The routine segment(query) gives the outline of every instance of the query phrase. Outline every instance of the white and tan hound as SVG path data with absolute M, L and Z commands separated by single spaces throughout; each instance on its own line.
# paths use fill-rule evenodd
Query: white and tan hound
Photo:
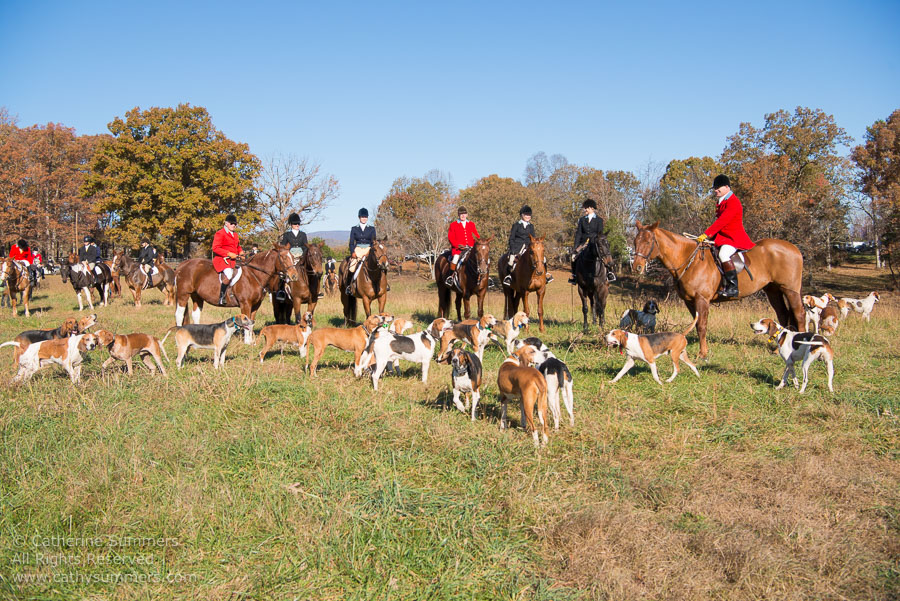
M 818 331 L 821 313 L 828 305 L 828 303 L 836 301 L 835 297 L 831 294 L 827 292 L 820 297 L 810 295 L 803 295 L 802 301 L 805 311 L 805 324 L 804 329 L 808 331 L 810 322 L 814 323 L 816 333 Z
M 456 339 L 473 346 L 473 352 L 483 361 L 484 349 L 490 337 L 491 332 L 497 321 L 492 314 L 485 314 L 478 320 L 466 320 L 453 324 L 451 329 L 442 334 L 441 341 L 440 355 L 444 354 Z
M 515 350 L 515 341 L 523 328 L 527 328 L 529 322 L 529 318 L 525 312 L 521 311 L 516 313 L 513 317 L 507 320 L 500 320 L 491 328 L 490 338 L 498 342 L 504 342 L 507 354 L 512 354 Z
M 770 318 L 764 318 L 750 325 L 755 333 L 769 335 L 769 343 L 775 345 L 778 353 L 785 362 L 786 366 L 781 380 L 776 389 L 783 388 L 790 374 L 796 388 L 798 383 L 794 369 L 794 363 L 802 361 L 803 382 L 800 388 L 800 394 L 804 392 L 808 382 L 808 372 L 810 364 L 818 358 L 826 363 L 828 389 L 833 393 L 833 376 L 834 372 L 833 363 L 834 353 L 828 341 L 821 335 L 810 332 L 799 333 L 787 330 Z
M 95 349 L 98 345 L 98 337 L 94 334 L 79 334 L 60 339 L 46 340 L 30 344 L 19 357 L 19 370 L 12 380 L 13 383 L 26 381 L 41 368 L 54 364 L 61 365 L 66 371 L 73 383 L 80 382 L 81 366 L 83 359 L 81 353 Z
M 508 428 L 507 411 L 507 403 L 511 400 L 521 400 L 521 423 L 524 428 L 532 433 L 535 446 L 546 445 L 549 439 L 547 425 L 547 416 L 548 404 L 546 380 L 540 371 L 531 366 L 536 351 L 531 345 L 525 345 L 505 359 L 499 368 L 497 381 L 501 399 L 501 410 L 500 429 Z M 534 411 L 537 407 L 538 419 L 541 428 L 540 437 L 534 422 Z
M 671 382 L 677 377 L 679 361 L 683 361 L 699 379 L 699 373 L 695 366 L 690 361 L 686 351 L 687 342 L 686 337 L 697 321 L 696 317 L 690 326 L 682 333 L 665 332 L 642 335 L 631 333 L 618 329 L 613 330 L 607 334 L 606 339 L 607 345 L 611 347 L 619 347 L 620 351 L 626 354 L 626 363 L 616 376 L 611 382 L 615 383 L 635 365 L 635 359 L 641 359 L 648 363 L 653 377 L 657 383 L 662 384 L 659 378 L 656 364 L 656 360 L 660 355 L 670 354 L 673 362 L 673 373 L 667 382 Z
M 845 297 L 840 300 L 845 303 L 846 309 L 845 317 L 851 308 L 856 312 L 862 314 L 862 316 L 867 322 L 870 321 L 870 316 L 874 308 L 876 302 L 880 301 L 880 297 L 877 292 L 873 291 L 866 297 L 862 299 L 857 299 Z

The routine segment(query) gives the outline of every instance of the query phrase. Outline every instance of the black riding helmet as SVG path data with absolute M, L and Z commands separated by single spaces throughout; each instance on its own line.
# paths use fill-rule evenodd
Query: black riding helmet
M 582 204 L 582 208 L 591 208 L 595 210 L 597 209 L 597 205 L 595 200 L 588 198 Z
M 237 224 L 237 219 L 235 215 L 233 214 L 229 214 L 225 219 L 225 223 Z
M 299 215 L 296 213 L 291 213 L 288 219 L 288 224 L 292 226 L 295 225 L 300 225 L 301 221 Z
M 526 205 L 522 206 L 519 212 L 520 216 L 532 216 L 532 210 L 530 206 Z
M 21 250 L 25 250 L 28 249 L 28 244 L 26 240 L 25 239 L 22 239 L 18 240 L 17 245 Z
M 730 187 L 730 180 L 727 175 L 722 174 L 718 174 L 714 179 L 712 189 L 714 190 L 721 187 L 726 186 Z
M 364 218 L 362 217 L 368 218 L 369 216 L 368 210 L 365 208 L 361 208 L 358 213 L 358 218 Z
M 91 236 L 87 235 L 83 238 L 84 243 L 90 243 L 94 242 L 94 240 Z

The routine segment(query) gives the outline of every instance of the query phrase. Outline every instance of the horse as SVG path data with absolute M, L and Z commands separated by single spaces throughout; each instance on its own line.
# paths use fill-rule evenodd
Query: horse
M 148 277 L 141 269 L 139 264 L 126 254 L 124 250 L 114 253 L 111 268 L 114 274 L 117 272 L 125 277 L 125 282 L 131 291 L 136 308 L 140 308 L 142 292 Z M 174 297 L 175 273 L 173 269 L 161 261 L 157 261 L 158 272 L 145 288 L 156 288 L 165 295 L 164 305 L 168 306 L 174 303 Z
M 104 261 L 110 267 L 112 279 L 110 283 L 110 291 L 113 298 L 121 298 L 121 274 L 119 270 L 119 266 L 115 264 L 115 256 L 113 261 Z
M 233 283 L 228 289 L 225 307 L 240 307 L 240 312 L 253 319 L 263 300 L 270 290 L 275 290 L 280 277 L 294 282 L 298 276 L 288 245 L 277 245 L 268 251 L 259 253 L 241 264 L 240 278 L 237 273 L 232 279 Z M 183 326 L 188 300 L 192 301 L 191 321 L 199 325 L 205 301 L 219 307 L 220 280 L 211 259 L 190 259 L 180 264 L 175 272 L 175 321 L 177 326 Z M 250 345 L 253 341 L 252 328 L 244 331 L 244 342 Z
M 322 252 L 322 243 L 308 245 L 308 251 L 294 263 L 298 273 L 298 280 L 285 285 L 286 298 L 280 301 L 275 293 L 272 300 L 274 316 L 277 324 L 290 324 L 292 311 L 298 324 L 304 312 L 302 308 L 303 303 L 307 303 L 307 312 L 314 314 L 318 300 L 323 271 Z
M 707 359 L 708 347 L 706 338 L 709 304 L 742 298 L 763 289 L 782 326 L 800 332 L 804 331 L 804 312 L 800 292 L 804 258 L 796 246 L 786 241 L 775 239 L 762 239 L 750 250 L 744 252 L 747 267 L 738 274 L 740 296 L 733 299 L 716 296 L 722 279 L 710 246 L 658 227 L 660 222 L 644 226 L 637 220 L 632 269 L 639 274 L 644 274 L 648 260 L 659 258 L 675 281 L 678 294 L 685 303 L 692 316 L 699 316 L 696 327 L 700 340 L 700 358 Z
M 528 249 L 520 256 L 512 273 L 512 282 L 510 286 L 503 284 L 503 290 L 505 297 L 505 319 L 511 319 L 518 310 L 520 299 L 523 305 L 524 312 L 529 315 L 528 293 L 536 292 L 538 305 L 539 329 L 541 333 L 545 331 L 543 316 L 543 301 L 546 290 L 546 269 L 544 263 L 544 237 L 536 238 L 530 235 L 530 244 Z M 501 257 L 498 268 L 501 283 L 509 272 L 508 259 L 506 254 Z
M 339 267 L 341 300 L 343 307 L 346 327 L 357 324 L 357 298 L 361 299 L 367 318 L 371 313 L 371 302 L 377 299 L 379 307 L 378 313 L 384 312 L 387 299 L 388 283 L 387 274 L 389 262 L 385 245 L 387 240 L 375 240 L 362 263 L 356 283 L 356 288 L 354 296 L 347 296 L 346 289 L 351 281 L 353 274 L 349 273 L 349 257 L 344 258 Z
M 10 257 L 0 259 L 0 282 L 6 289 L 3 293 L 9 295 L 10 303 L 14 317 L 17 316 L 17 294 L 22 293 L 22 303 L 25 309 L 24 313 L 26 317 L 30 316 L 29 305 L 32 289 L 31 280 L 27 268 L 23 266 Z
M 583 333 L 589 333 L 588 318 L 589 304 L 593 324 L 597 325 L 599 320 L 599 326 L 602 333 L 604 323 L 605 311 L 609 290 L 608 271 L 612 269 L 613 261 L 607 239 L 602 236 L 598 236 L 576 257 L 574 269 L 578 292 L 581 300 L 583 316 Z
M 70 282 L 77 295 L 80 311 L 84 310 L 81 295 L 83 291 L 91 310 L 94 310 L 91 287 L 95 288 L 98 292 L 101 306 L 109 306 L 110 285 L 112 280 L 111 268 L 103 261 L 97 261 L 96 266 L 101 272 L 91 271 L 80 263 L 74 254 L 70 253 L 66 261 L 60 268 L 60 273 L 63 283 Z
M 338 275 L 334 272 L 330 272 L 325 275 L 323 286 L 323 289 L 326 295 L 331 296 L 338 291 Z
M 490 261 L 489 256 L 491 237 L 485 240 L 477 239 L 473 247 L 469 250 L 465 260 L 460 263 L 456 272 L 458 280 L 459 288 L 452 288 L 446 285 L 446 279 L 450 273 L 450 261 L 448 252 L 442 253 L 435 262 L 434 269 L 434 276 L 437 287 L 439 300 L 437 317 L 450 319 L 451 292 L 456 292 L 455 305 L 458 320 L 462 320 L 461 311 L 461 303 L 465 305 L 464 317 L 469 320 L 470 314 L 470 300 L 471 295 L 477 295 L 478 307 L 477 315 L 480 320 L 484 313 L 484 301 L 488 287 Z

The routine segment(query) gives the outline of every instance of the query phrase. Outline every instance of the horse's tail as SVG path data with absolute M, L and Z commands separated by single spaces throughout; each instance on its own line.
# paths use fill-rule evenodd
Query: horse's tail
M 172 326 L 167 330 L 165 335 L 163 339 L 161 340 L 160 345 L 164 344 L 165 341 L 170 333 L 174 330 L 180 327 L 178 326 Z
M 688 336 L 686 335 L 693 329 L 697 322 L 699 318 L 699 311 L 691 323 L 683 333 L 684 336 Z

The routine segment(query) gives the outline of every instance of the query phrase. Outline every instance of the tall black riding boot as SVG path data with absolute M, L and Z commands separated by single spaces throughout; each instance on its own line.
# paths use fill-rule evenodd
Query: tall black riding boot
M 226 305 L 226 297 L 225 297 L 228 284 L 220 283 L 220 288 L 219 305 Z
M 720 296 L 730 298 L 739 297 L 739 292 L 737 278 L 737 273 L 733 261 L 722 262 L 723 274 L 723 288 L 720 292 Z

